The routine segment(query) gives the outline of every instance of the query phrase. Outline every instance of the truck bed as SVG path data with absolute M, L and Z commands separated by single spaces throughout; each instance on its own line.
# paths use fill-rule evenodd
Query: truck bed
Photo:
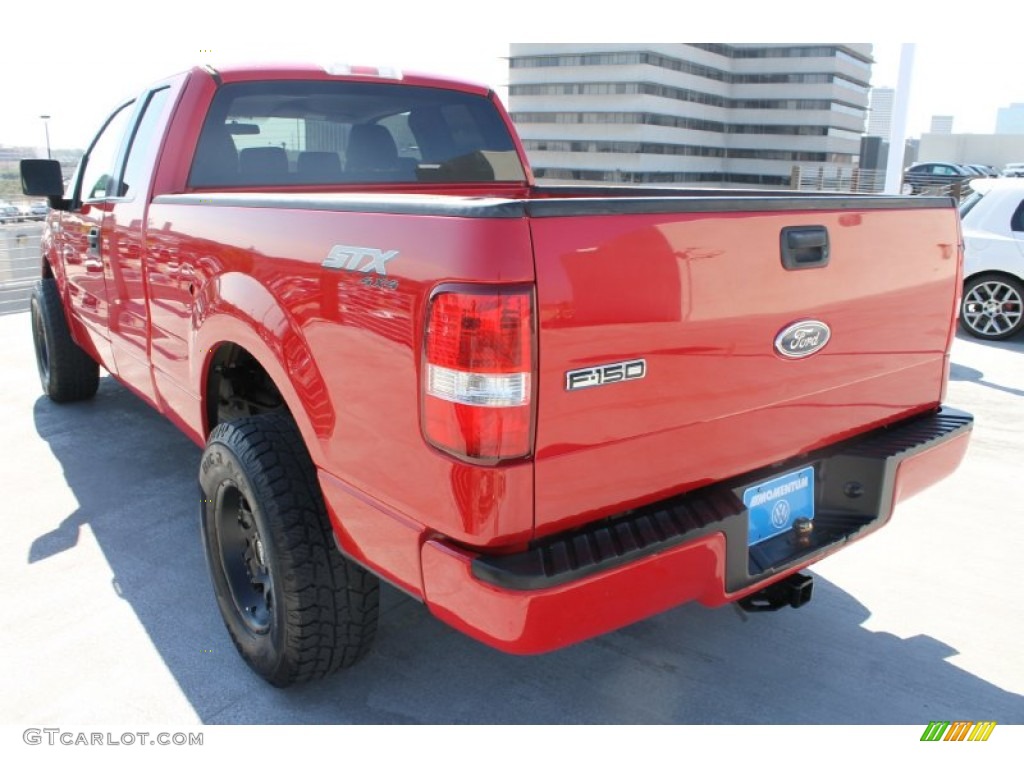
M 298 309 L 314 358 L 323 362 L 328 389 L 349 434 L 325 435 L 323 461 L 346 468 L 344 478 L 358 488 L 381 488 L 388 506 L 425 515 L 431 527 L 479 546 L 561 531 L 668 496 L 768 466 L 939 405 L 956 294 L 959 233 L 947 199 L 701 190 L 535 187 L 521 195 L 224 192 L 160 196 L 150 211 L 158 230 L 175 223 L 193 232 L 218 231 L 230 220 L 232 233 L 302 231 L 302 241 L 267 239 L 288 251 L 264 253 L 269 269 L 277 259 L 288 259 L 289 281 L 302 286 L 322 271 L 320 263 L 340 236 L 376 243 L 382 231 L 403 256 L 389 264 L 389 272 L 402 286 L 395 297 L 347 291 L 340 322 L 326 307 Z M 533 478 L 526 467 L 502 466 L 508 498 L 495 502 L 489 523 L 435 503 L 423 514 L 425 500 L 416 486 L 391 487 L 383 481 L 394 444 L 407 446 L 412 476 L 433 477 L 435 460 L 418 440 L 416 397 L 403 391 L 419 377 L 417 357 L 387 353 L 380 345 L 409 344 L 416 336 L 415 295 L 451 279 L 484 281 L 498 278 L 536 282 L 539 368 Z M 832 332 L 825 350 L 804 359 L 784 359 L 772 346 L 777 334 L 790 323 L 811 318 L 826 323 Z M 828 235 L 827 262 L 789 270 L 781 262 L 780 232 L 786 227 L 823 229 Z M 566 372 L 628 360 L 645 360 L 646 374 L 638 380 L 569 391 Z M 374 360 L 384 378 L 368 379 L 342 364 L 343 359 Z M 232 250 L 240 260 L 251 258 L 243 236 L 216 269 L 230 271 Z M 481 254 L 474 245 L 498 237 L 508 247 Z M 515 244 L 532 243 L 533 263 L 522 261 Z M 527 482 L 533 496 L 532 514 L 522 515 Z

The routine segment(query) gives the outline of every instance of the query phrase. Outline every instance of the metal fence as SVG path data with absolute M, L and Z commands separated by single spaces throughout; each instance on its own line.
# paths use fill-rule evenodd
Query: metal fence
M 971 192 L 970 183 L 973 179 L 960 179 L 947 182 L 915 179 L 904 179 L 903 185 L 905 193 L 915 195 L 942 196 L 948 196 L 962 202 Z
M 793 166 L 791 174 L 791 188 L 803 191 L 819 191 L 853 193 L 880 193 L 884 191 L 886 174 L 884 170 L 862 170 L 858 168 L 846 168 L 831 166 Z M 913 195 L 949 196 L 962 201 L 970 192 L 970 183 L 972 179 L 955 179 L 947 182 L 918 177 L 903 178 L 901 193 Z
M 860 193 L 880 193 L 884 191 L 885 179 L 885 170 L 867 170 L 830 166 L 794 166 L 791 175 L 791 187 L 796 190 L 807 191 L 847 192 Z
M 0 224 L 0 314 L 8 314 L 27 310 L 29 296 L 32 286 L 40 276 L 40 239 L 44 225 L 39 223 Z

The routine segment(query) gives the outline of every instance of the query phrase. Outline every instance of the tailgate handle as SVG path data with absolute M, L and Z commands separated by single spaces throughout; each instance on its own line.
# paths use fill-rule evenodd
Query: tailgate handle
M 786 227 L 781 230 L 781 258 L 783 267 L 788 270 L 819 268 L 827 266 L 829 259 L 829 240 L 826 226 L 816 226 Z

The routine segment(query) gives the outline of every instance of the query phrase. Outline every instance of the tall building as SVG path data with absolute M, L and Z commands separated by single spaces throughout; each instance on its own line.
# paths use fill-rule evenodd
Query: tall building
M 854 167 L 864 130 L 872 59 L 870 44 L 515 44 L 511 45 L 509 107 L 538 179 L 610 182 L 705 184 L 724 186 L 787 186 L 794 165 L 824 166 L 827 172 Z
M 879 137 L 887 142 L 890 137 L 895 90 L 887 87 L 871 88 L 869 99 L 867 126 L 867 135 Z
M 953 116 L 945 115 L 933 115 L 931 119 L 930 133 L 947 135 L 953 133 Z
M 997 115 L 996 134 L 1024 134 L 1024 103 L 1012 103 L 1007 107 L 999 108 Z

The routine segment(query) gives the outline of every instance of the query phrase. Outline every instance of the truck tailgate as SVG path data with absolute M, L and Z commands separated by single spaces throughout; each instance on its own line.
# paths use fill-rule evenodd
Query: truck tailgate
M 775 200 L 758 211 L 748 204 L 735 211 L 722 199 L 716 209 L 645 210 L 636 200 L 623 201 L 624 213 L 616 213 L 614 200 L 582 201 L 575 211 L 568 201 L 541 201 L 531 207 L 539 312 L 539 379 L 536 442 L 536 533 L 541 536 L 711 482 L 762 468 L 940 403 L 960 267 L 958 222 L 948 201 L 913 207 L 837 198 L 837 203 L 817 208 Z M 827 344 L 806 358 L 786 358 L 776 350 L 777 336 L 791 325 L 808 320 L 820 321 L 831 331 Z M 805 244 L 828 232 L 828 259 L 809 268 L 786 268 L 781 253 L 785 227 L 810 228 L 811 240 L 792 239 L 791 245 Z M 586 369 L 638 360 L 625 377 L 613 368 L 598 386 L 601 376 Z M 580 369 L 571 390 L 566 375 Z

